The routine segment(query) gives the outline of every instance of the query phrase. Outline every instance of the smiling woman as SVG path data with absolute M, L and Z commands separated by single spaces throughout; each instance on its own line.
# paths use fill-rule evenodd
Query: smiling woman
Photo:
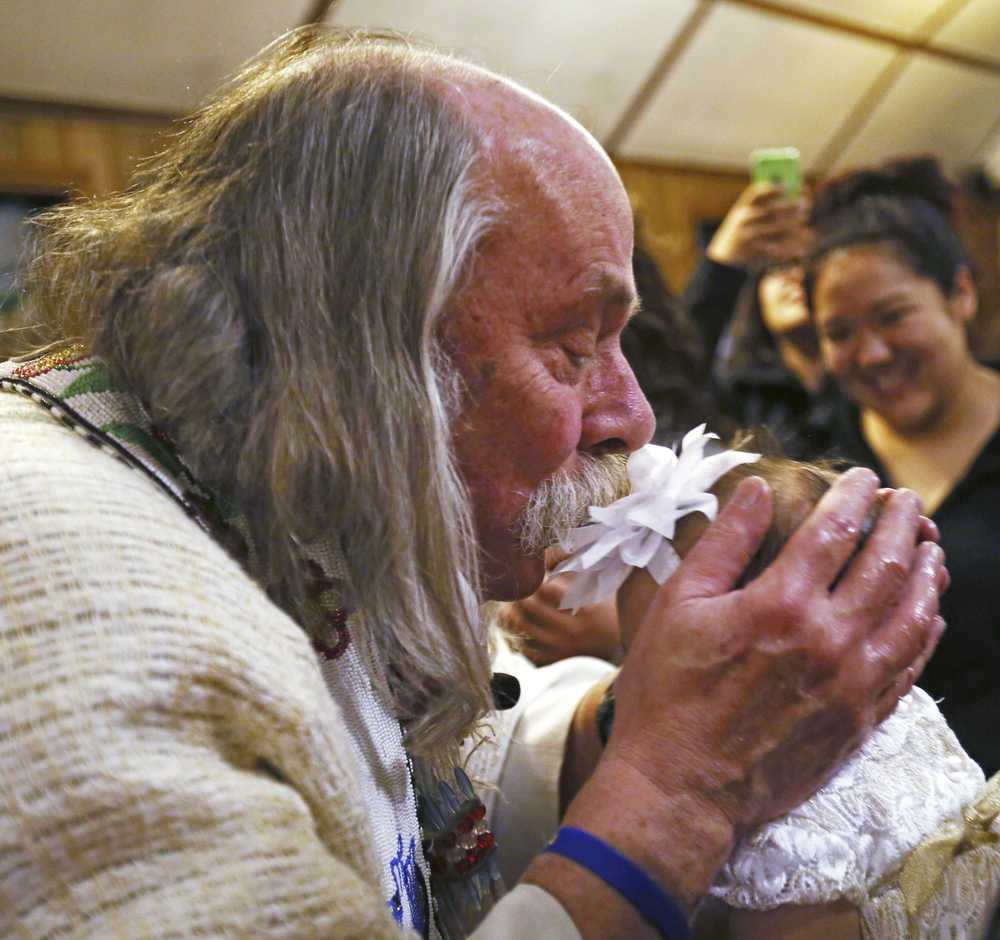
M 973 358 L 966 331 L 977 313 L 977 293 L 963 249 L 953 225 L 949 184 L 932 158 L 894 160 L 879 169 L 855 172 L 830 183 L 817 197 L 813 214 L 817 232 L 808 279 L 823 362 L 850 402 L 844 426 L 847 455 L 877 469 L 886 484 L 916 490 L 939 526 L 953 583 L 941 606 L 950 628 L 921 680 L 935 697 L 943 697 L 942 710 L 970 753 L 991 773 L 1000 769 L 1000 744 L 993 730 L 1000 697 L 995 671 L 1000 662 L 1000 638 L 995 615 L 1000 599 L 997 563 L 1000 534 L 1000 373 Z
M 992 373 L 974 362 L 967 346 L 966 327 L 976 311 L 976 295 L 968 267 L 958 267 L 947 293 L 934 280 L 915 271 L 889 243 L 878 243 L 839 249 L 828 256 L 816 283 L 817 319 L 825 362 L 850 397 L 864 407 L 864 420 L 873 436 L 887 443 L 891 437 L 913 438 L 950 425 L 989 401 L 978 396 L 981 382 L 989 383 Z M 940 474 L 918 487 L 930 509 L 939 503 L 954 481 Z M 971 440 L 963 451 L 978 443 Z

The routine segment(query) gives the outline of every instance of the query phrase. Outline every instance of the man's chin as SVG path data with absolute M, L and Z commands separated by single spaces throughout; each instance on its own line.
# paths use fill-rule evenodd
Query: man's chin
M 530 595 L 539 587 L 544 579 L 546 569 L 543 555 L 521 556 L 510 564 L 503 565 L 484 563 L 482 570 L 485 599 L 495 601 L 513 601 Z

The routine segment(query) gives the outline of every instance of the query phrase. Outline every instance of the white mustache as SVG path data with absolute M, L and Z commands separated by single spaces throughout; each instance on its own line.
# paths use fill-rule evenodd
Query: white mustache
M 586 523 L 589 507 L 593 505 L 606 505 L 630 492 L 626 468 L 627 454 L 610 454 L 602 456 L 583 456 L 581 468 L 571 475 L 565 474 L 543 481 L 532 495 L 515 524 L 515 531 L 525 554 L 535 555 L 564 538 L 569 530 Z

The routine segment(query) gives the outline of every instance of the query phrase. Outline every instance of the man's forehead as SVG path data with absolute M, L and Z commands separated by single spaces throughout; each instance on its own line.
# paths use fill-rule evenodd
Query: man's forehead
M 602 147 L 576 119 L 543 97 L 507 78 L 477 67 L 461 63 L 459 68 L 446 70 L 440 77 L 439 90 L 445 100 L 469 121 L 479 134 L 481 145 L 488 156 L 536 162 L 546 149 L 586 148 L 594 158 L 613 171 L 613 164 Z
M 631 206 L 614 165 L 595 139 L 573 119 L 537 95 L 489 72 L 464 70 L 447 78 L 447 98 L 473 127 L 479 142 L 479 167 L 498 201 L 499 210 L 491 231 L 480 246 L 481 274 L 490 274 L 488 284 L 478 280 L 477 292 L 525 294 L 520 300 L 539 317 L 582 302 L 589 308 L 629 315 L 635 303 L 630 261 L 632 230 Z

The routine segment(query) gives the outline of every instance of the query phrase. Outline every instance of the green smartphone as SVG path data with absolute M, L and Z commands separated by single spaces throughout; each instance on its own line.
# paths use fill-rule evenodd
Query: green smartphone
M 800 152 L 795 147 L 782 147 L 780 148 L 763 148 L 752 151 L 750 155 L 750 174 L 752 182 L 768 182 L 783 185 L 787 198 L 796 199 L 800 195 L 802 184 L 802 174 Z

